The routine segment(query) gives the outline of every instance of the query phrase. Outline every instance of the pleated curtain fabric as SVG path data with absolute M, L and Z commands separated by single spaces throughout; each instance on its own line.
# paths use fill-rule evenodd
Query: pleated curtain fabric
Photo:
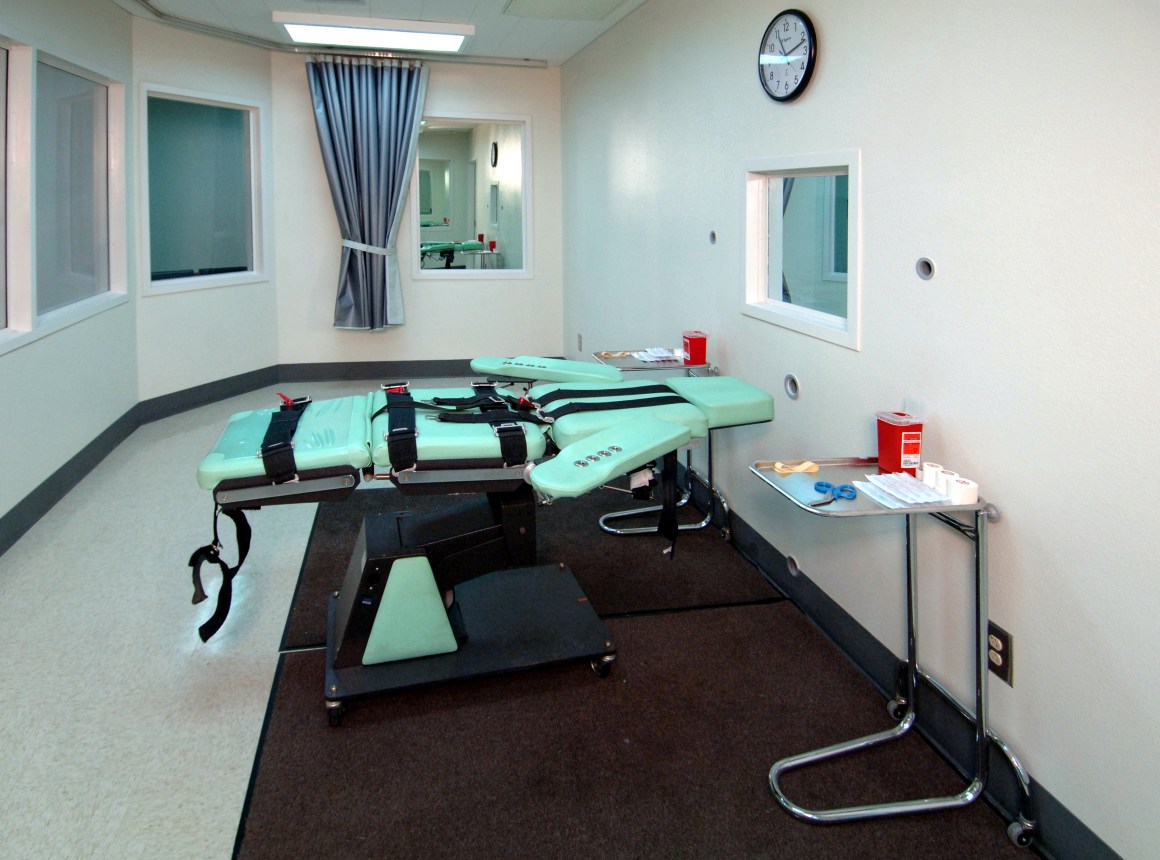
M 313 58 L 306 65 L 321 152 L 343 240 L 343 244 L 333 324 L 340 329 L 379 330 L 405 323 L 396 241 L 415 158 L 429 70 L 417 61 L 325 56 Z

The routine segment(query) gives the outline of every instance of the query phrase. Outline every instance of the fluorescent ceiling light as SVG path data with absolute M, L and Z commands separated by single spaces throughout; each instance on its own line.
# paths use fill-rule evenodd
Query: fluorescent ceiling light
M 273 21 L 283 25 L 292 39 L 299 43 L 345 47 L 355 47 L 422 52 L 455 52 L 461 49 L 466 39 L 474 34 L 474 25 L 371 18 L 356 18 L 283 12 L 273 12 Z

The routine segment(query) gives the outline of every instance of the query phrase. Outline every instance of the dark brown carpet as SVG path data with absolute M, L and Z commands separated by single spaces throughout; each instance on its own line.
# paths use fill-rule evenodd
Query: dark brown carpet
M 656 535 L 609 536 L 599 529 L 598 520 L 603 513 L 643 506 L 624 494 L 609 490 L 598 490 L 578 499 L 562 501 L 537 509 L 537 548 L 539 564 L 566 563 L 599 614 L 603 616 L 779 599 L 778 593 L 713 528 L 681 532 L 672 558 L 661 554 L 668 542 Z M 341 586 L 360 526 L 366 514 L 405 510 L 421 513 L 462 497 L 405 495 L 392 488 L 359 490 L 347 500 L 319 505 L 282 642 L 282 651 L 325 644 L 328 595 Z M 701 514 L 690 506 L 681 511 L 682 522 L 698 522 Z M 647 525 L 655 521 L 643 517 L 615 523 L 617 527 Z
M 673 561 L 660 556 L 661 538 L 606 536 L 596 525 L 597 514 L 626 506 L 620 494 L 598 493 L 540 511 L 540 561 L 566 561 L 604 618 L 619 658 L 607 680 L 578 663 L 395 693 L 352 702 L 340 728 L 328 726 L 323 693 L 325 651 L 309 648 L 283 653 L 235 847 L 240 858 L 757 858 L 1025 858 L 1006 838 L 1003 819 L 983 803 L 952 811 L 820 827 L 796 820 L 777 805 L 768 786 L 768 769 L 780 758 L 888 727 L 884 700 L 847 660 L 713 530 L 681 534 Z M 782 785 L 803 806 L 829 807 L 959 792 L 966 785 L 926 743 L 916 736 L 783 776 Z M 367 512 L 438 504 L 438 499 L 409 499 L 391 491 L 360 491 L 349 504 L 320 506 L 285 635 L 292 649 L 324 640 L 326 594 L 340 586 L 361 517 Z
M 613 619 L 608 621 L 620 658 L 607 680 L 580 663 L 407 692 L 355 702 L 340 728 L 329 728 L 323 706 L 323 651 L 283 654 L 248 806 L 239 833 L 239 857 L 558 858 L 1026 858 L 1006 840 L 1003 820 L 983 803 L 954 811 L 822 827 L 797 821 L 777 806 L 767 785 L 768 767 L 780 757 L 884 728 L 889 722 L 883 700 L 788 602 Z M 960 791 L 964 784 L 921 739 L 911 736 L 885 747 L 784 776 L 783 786 L 801 804 L 846 804 Z

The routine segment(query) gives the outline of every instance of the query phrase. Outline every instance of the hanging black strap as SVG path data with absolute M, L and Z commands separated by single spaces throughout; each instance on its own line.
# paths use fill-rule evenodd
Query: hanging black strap
M 240 569 L 250 549 L 252 531 L 242 509 L 222 509 L 215 504 L 212 544 L 197 549 L 190 557 L 189 565 L 192 569 L 192 579 L 194 590 L 192 603 L 195 605 L 204 601 L 207 597 L 202 584 L 200 569 L 203 562 L 218 564 L 222 574 L 222 582 L 219 589 L 217 604 L 213 615 L 198 628 L 202 641 L 208 641 L 221 627 L 229 613 L 232 597 L 232 581 Z M 223 513 L 234 522 L 239 556 L 237 564 L 231 567 L 221 557 L 222 546 L 218 534 L 218 513 Z
M 277 411 L 272 413 L 259 453 L 266 476 L 273 483 L 278 484 L 292 480 L 298 474 L 293 449 L 293 438 L 300 418 L 310 402 L 310 398 L 292 400 L 284 395 L 279 395 L 284 401 L 283 406 Z
M 658 529 L 658 533 L 670 541 L 669 558 L 675 553 L 675 545 L 679 531 L 677 512 L 679 495 L 677 483 L 677 451 L 670 451 L 663 456 L 662 465 L 662 507 Z

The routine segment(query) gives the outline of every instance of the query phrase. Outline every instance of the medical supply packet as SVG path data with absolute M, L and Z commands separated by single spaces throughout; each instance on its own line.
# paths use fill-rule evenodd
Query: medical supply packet
M 906 473 L 890 473 L 888 474 L 867 475 L 868 482 L 855 481 L 855 487 L 878 503 L 890 508 L 900 508 L 927 505 L 947 505 L 948 499 L 913 476 Z

